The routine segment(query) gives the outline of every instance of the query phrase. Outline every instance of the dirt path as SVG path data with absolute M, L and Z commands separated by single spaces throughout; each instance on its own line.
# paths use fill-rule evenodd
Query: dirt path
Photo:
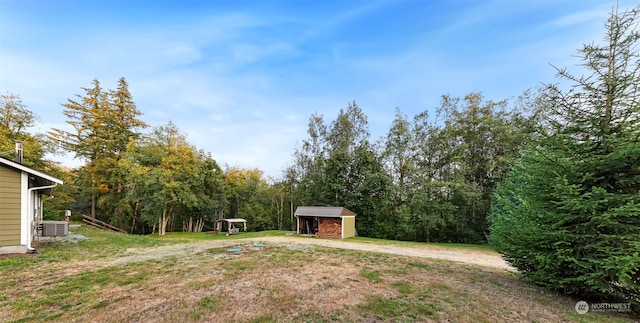
M 382 244 L 325 239 L 291 237 L 287 236 L 274 236 L 268 237 L 241 239 L 202 241 L 185 244 L 139 249 L 132 248 L 126 251 L 125 255 L 106 263 L 106 266 L 118 265 L 160 259 L 171 256 L 195 254 L 209 249 L 261 242 L 268 245 L 289 246 L 307 246 L 311 245 L 352 250 L 369 251 L 415 257 L 441 259 L 507 270 L 514 270 L 496 253 L 467 249 L 457 250 L 428 245 L 420 246 L 399 246 Z

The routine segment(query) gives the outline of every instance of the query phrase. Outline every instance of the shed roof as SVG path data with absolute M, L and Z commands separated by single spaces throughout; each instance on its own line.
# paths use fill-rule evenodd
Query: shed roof
M 343 207 L 336 207 L 314 206 L 298 206 L 294 214 L 296 216 L 303 216 L 326 217 L 334 217 L 351 216 L 355 216 L 355 213 Z
M 247 220 L 240 218 L 235 218 L 231 219 L 220 219 L 215 222 L 223 222 L 234 223 L 243 222 L 247 222 Z

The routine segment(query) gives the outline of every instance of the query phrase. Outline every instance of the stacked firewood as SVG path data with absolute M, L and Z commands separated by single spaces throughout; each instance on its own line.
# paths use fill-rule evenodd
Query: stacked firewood
M 340 218 L 320 218 L 318 226 L 318 234 L 322 235 L 341 236 L 341 227 L 342 227 Z

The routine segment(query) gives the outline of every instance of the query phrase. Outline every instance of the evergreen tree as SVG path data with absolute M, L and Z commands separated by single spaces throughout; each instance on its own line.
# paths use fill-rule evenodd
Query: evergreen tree
M 82 193 L 90 199 L 90 215 L 95 218 L 99 206 L 108 218 L 116 212 L 122 212 L 122 206 L 117 202 L 121 199 L 124 186 L 123 178 L 118 178 L 115 172 L 120 155 L 126 150 L 129 140 L 137 138 L 139 129 L 146 127 L 145 123 L 136 118 L 141 114 L 134 104 L 125 79 L 121 77 L 116 91 L 107 91 L 103 90 L 98 80 L 94 80 L 92 88 L 83 88 L 85 95 L 76 95 L 78 100 L 68 99 L 63 112 L 68 119 L 67 123 L 73 127 L 73 131 L 67 131 L 53 128 L 49 133 L 49 137 L 65 150 L 74 153 L 77 158 L 83 159 L 86 163 L 82 168 L 79 178 L 84 180 Z
M 605 25 L 607 32 L 604 45 L 587 44 L 580 51 L 587 76 L 575 77 L 565 69 L 558 70 L 559 77 L 573 84 L 567 92 L 551 84 L 545 93 L 544 111 L 547 121 L 538 131 L 537 138 L 523 154 L 519 162 L 495 194 L 491 219 L 491 240 L 507 261 L 533 282 L 570 294 L 605 299 L 624 299 L 636 302 L 640 301 L 640 103 L 638 99 L 640 80 L 640 56 L 637 49 L 640 34 L 636 31 L 638 8 L 620 13 L 613 13 Z
M 103 155 L 101 159 L 94 162 L 99 167 L 99 171 L 104 179 L 103 184 L 103 194 L 99 197 L 97 205 L 104 211 L 111 224 L 125 228 L 132 216 L 130 206 L 124 199 L 126 187 L 126 179 L 122 174 L 117 172 L 117 165 L 122 156 L 126 152 L 129 142 L 137 140 L 140 136 L 139 131 L 148 125 L 137 118 L 142 114 L 137 108 L 128 89 L 128 84 L 124 78 L 120 78 L 116 90 L 108 91 L 109 109 L 103 120 L 104 126 L 110 130 L 104 139 L 108 141 L 109 153 Z

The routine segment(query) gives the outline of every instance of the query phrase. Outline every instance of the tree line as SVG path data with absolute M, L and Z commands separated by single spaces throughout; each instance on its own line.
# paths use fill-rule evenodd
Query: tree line
M 73 220 L 80 220 L 80 215 L 85 214 L 132 233 L 145 234 L 155 232 L 163 236 L 167 231 L 200 231 L 214 228 L 214 223 L 218 218 L 245 217 L 254 231 L 291 228 L 291 220 L 285 219 L 284 190 L 278 184 L 267 180 L 259 169 L 222 168 L 210 155 L 190 144 L 185 136 L 172 122 L 143 131 L 149 127 L 141 118 L 125 79 L 121 77 L 115 90 L 104 90 L 98 80 L 94 80 L 91 87 L 82 88 L 83 92 L 63 104 L 63 112 L 72 130 L 52 129 L 45 134 L 32 134 L 27 131 L 39 118 L 26 107 L 18 95 L 7 93 L 0 96 L 0 148 L 5 158 L 12 158 L 14 141 L 19 140 L 25 143 L 23 163 L 64 179 L 66 184 L 56 188 L 56 199 L 46 201 L 44 213 L 47 219 L 61 219 L 65 209 L 72 210 Z M 45 153 L 67 152 L 84 161 L 84 165 L 75 169 L 69 169 L 45 159 Z
M 493 101 L 484 99 L 481 93 L 469 93 L 463 99 L 444 94 L 434 119 L 426 111 L 410 118 L 398 108 L 387 135 L 373 143 L 370 139 L 366 116 L 356 102 L 349 103 L 331 123 L 326 123 L 322 115 L 314 114 L 309 119 L 308 136 L 296 150 L 293 164 L 285 171 L 285 180 L 292 189 L 291 199 L 295 205 L 335 205 L 344 206 L 357 213 L 357 234 L 371 237 L 402 240 L 463 242 L 480 243 L 485 241 L 488 228 L 487 217 L 490 210 L 490 201 L 497 184 L 508 170 L 528 134 L 528 130 L 535 119 L 529 108 L 523 102 L 533 103 L 531 96 L 527 93 L 513 100 Z
M 224 217 L 242 217 L 249 220 L 251 230 L 294 229 L 292 213 L 298 205 L 345 206 L 358 214 L 357 229 L 359 235 L 381 238 L 422 241 L 485 242 L 488 228 L 487 217 L 493 192 L 524 141 L 533 119 L 525 100 L 533 102 L 529 95 L 497 102 L 485 100 L 481 93 L 471 93 L 460 99 L 444 94 L 434 119 L 426 111 L 409 119 L 398 107 L 387 136 L 372 141 L 366 115 L 354 100 L 341 110 L 333 121 L 326 123 L 322 115 L 314 114 L 309 118 L 308 135 L 295 150 L 291 164 L 279 179 L 265 178 L 260 170 L 223 167 L 209 154 L 190 144 L 185 135 L 172 123 L 150 128 L 141 118 L 125 79 L 121 77 L 115 90 L 104 90 L 98 80 L 61 106 L 71 130 L 52 129 L 45 134 L 30 135 L 26 130 L 38 119 L 15 95 L 8 93 L 2 96 L 4 112 L 3 149 L 10 150 L 13 140 L 26 140 L 25 164 L 46 170 L 65 179 L 66 184 L 57 189 L 59 198 L 47 203 L 46 213 L 49 218 L 60 217 L 64 209 L 71 209 L 73 215 L 86 214 L 133 233 L 204 230 L 213 229 L 215 220 Z M 67 171 L 44 160 L 45 152 L 65 151 L 84 161 L 84 166 Z

